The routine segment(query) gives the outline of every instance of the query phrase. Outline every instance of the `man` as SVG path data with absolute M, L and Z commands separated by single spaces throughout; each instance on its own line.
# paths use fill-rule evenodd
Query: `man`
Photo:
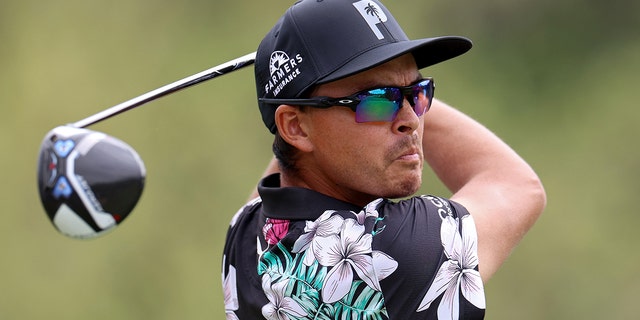
M 465 53 L 472 43 L 463 37 L 443 37 L 409 41 L 391 14 L 377 0 L 302 0 L 291 7 L 266 36 L 258 48 L 255 69 L 260 111 L 267 127 L 275 136 L 273 148 L 275 156 L 258 187 L 259 195 L 237 212 L 227 234 L 222 272 L 227 319 L 472 319 L 484 317 L 485 301 L 483 285 L 501 265 L 544 208 L 546 195 L 536 174 L 513 150 L 480 124 L 438 100 L 433 100 L 434 80 L 422 76 L 418 70 Z M 418 196 L 399 201 L 391 200 L 409 197 L 420 188 L 424 159 L 453 194 L 450 200 L 434 196 Z

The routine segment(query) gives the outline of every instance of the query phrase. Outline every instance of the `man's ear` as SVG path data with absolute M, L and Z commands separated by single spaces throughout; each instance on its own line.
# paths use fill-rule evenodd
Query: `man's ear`
M 313 150 L 313 145 L 308 138 L 307 125 L 306 121 L 309 121 L 308 115 L 297 107 L 289 105 L 281 105 L 276 109 L 275 116 L 275 120 L 280 136 L 288 143 L 303 152 L 309 152 Z

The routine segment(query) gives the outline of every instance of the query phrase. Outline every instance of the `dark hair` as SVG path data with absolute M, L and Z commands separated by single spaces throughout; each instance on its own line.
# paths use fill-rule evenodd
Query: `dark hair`
M 284 172 L 293 173 L 297 171 L 296 163 L 297 155 L 298 150 L 281 137 L 278 131 L 276 131 L 272 148 L 273 153 L 278 161 L 280 170 Z

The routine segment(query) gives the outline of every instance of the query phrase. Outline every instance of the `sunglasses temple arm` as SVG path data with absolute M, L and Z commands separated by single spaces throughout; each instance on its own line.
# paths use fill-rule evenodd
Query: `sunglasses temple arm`
M 343 105 L 339 100 L 326 97 L 316 97 L 311 99 L 283 99 L 261 98 L 259 99 L 261 102 L 269 104 L 282 104 L 302 106 L 311 106 L 319 108 L 327 108 L 338 105 Z

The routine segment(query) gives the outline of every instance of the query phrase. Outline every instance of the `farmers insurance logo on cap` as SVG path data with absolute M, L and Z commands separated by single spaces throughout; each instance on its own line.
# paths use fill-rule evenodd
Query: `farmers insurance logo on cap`
M 378 24 L 381 24 L 387 21 L 387 17 L 381 8 L 374 2 L 367 0 L 364 0 L 353 3 L 353 5 L 358 11 L 365 20 L 378 39 L 380 40 L 384 39 L 384 36 L 380 30 Z
M 303 58 L 301 54 L 297 54 L 290 58 L 288 54 L 282 51 L 275 51 L 271 53 L 269 64 L 270 77 L 266 84 L 264 89 L 267 94 L 272 93 L 274 97 L 288 84 L 298 76 L 301 74 L 298 65 L 303 62 Z

